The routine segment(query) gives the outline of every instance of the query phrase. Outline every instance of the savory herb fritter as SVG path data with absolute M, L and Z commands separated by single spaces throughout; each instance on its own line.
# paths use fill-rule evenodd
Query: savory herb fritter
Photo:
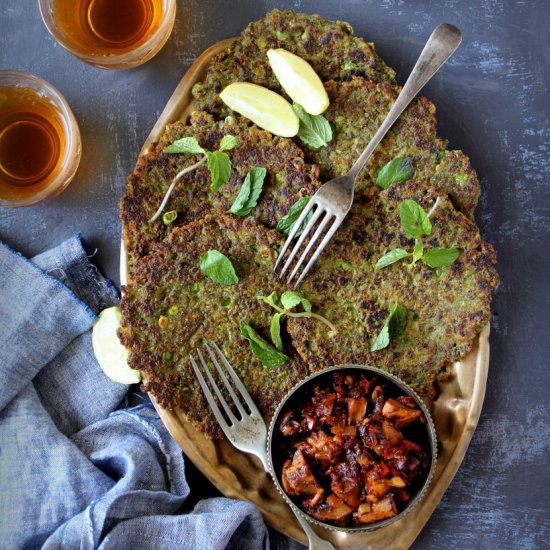
M 203 112 L 193 113 L 189 126 L 179 122 L 168 125 L 160 141 L 148 155 L 139 159 L 133 174 L 129 176 L 127 190 L 121 201 L 121 212 L 124 236 L 131 262 L 155 247 L 173 228 L 201 218 L 208 213 L 227 211 L 237 195 L 248 170 L 253 167 L 263 167 L 267 169 L 267 176 L 257 206 L 250 214 L 267 227 L 274 228 L 279 220 L 300 197 L 312 195 L 321 184 L 318 178 L 318 168 L 304 162 L 302 150 L 290 140 L 275 136 L 258 128 L 243 117 L 229 117 L 223 121 L 217 122 L 209 115 Z M 197 162 L 201 156 L 189 154 L 164 154 L 163 149 L 178 138 L 194 136 L 205 149 L 216 150 L 223 135 L 234 135 L 239 141 L 239 145 L 228 153 L 231 158 L 233 171 L 230 180 L 216 193 L 210 191 L 210 174 L 207 167 L 203 165 L 184 176 L 177 184 L 164 211 L 176 210 L 178 214 L 176 221 L 168 227 L 163 223 L 162 217 L 151 223 L 147 222 L 156 211 L 173 178 L 180 170 Z
M 378 57 L 371 45 L 356 37 L 347 23 L 334 23 L 315 16 L 274 10 L 261 20 L 250 24 L 228 50 L 213 60 L 204 82 L 196 85 L 193 91 L 198 106 L 207 112 L 194 112 L 189 124 L 171 123 L 151 153 L 139 159 L 120 207 L 131 275 L 123 297 L 121 339 L 130 350 L 130 366 L 145 373 L 146 387 L 164 408 L 180 412 L 210 438 L 221 435 L 190 367 L 188 355 L 210 338 L 219 344 L 264 414 L 271 413 L 285 392 L 310 371 L 345 362 L 366 363 L 389 370 L 413 386 L 424 397 L 434 396 L 434 382 L 446 378 L 450 363 L 465 356 L 482 327 L 488 322 L 491 296 L 498 283 L 494 249 L 482 240 L 472 220 L 480 185 L 467 157 L 461 151 L 446 151 L 447 143 L 436 135 L 435 106 L 425 98 L 417 98 L 391 130 L 364 169 L 351 213 L 299 289 L 313 304 L 313 309 L 337 326 L 337 334 L 329 334 L 325 325 L 311 319 L 284 317 L 281 334 L 289 361 L 280 367 L 264 369 L 239 332 L 239 321 L 249 322 L 268 342 L 272 309 L 256 297 L 289 290 L 271 273 L 284 238 L 273 228 L 300 197 L 313 195 L 322 182 L 347 171 L 379 126 L 400 90 L 392 84 L 395 74 Z M 227 84 L 241 79 L 282 91 L 267 62 L 266 50 L 280 46 L 308 60 L 324 81 L 332 103 L 325 114 L 335 133 L 330 145 L 318 151 L 304 150 L 302 142 L 273 136 L 239 115 L 215 120 L 228 112 L 217 95 Z M 422 239 L 426 247 L 457 247 L 461 253 L 456 261 L 439 274 L 421 262 L 409 269 L 409 258 L 375 272 L 376 260 L 396 245 L 411 251 L 415 242 L 402 233 L 398 208 L 403 199 L 415 199 L 428 211 L 439 196 L 439 205 L 432 217 L 433 233 Z M 209 171 L 204 165 L 181 178 L 164 211 L 177 210 L 177 220 L 167 227 L 161 220 L 148 224 L 176 173 L 200 159 L 197 155 L 162 153 L 165 146 L 182 137 L 195 137 L 204 149 L 216 150 L 223 135 L 237 136 L 240 145 L 228 152 L 233 166 L 232 179 L 217 192 L 211 192 Z M 249 219 L 226 215 L 249 169 L 254 166 L 268 169 L 262 194 Z M 200 257 L 210 249 L 219 250 L 232 261 L 240 280 L 234 287 L 216 284 L 199 272 Z M 406 182 L 382 191 L 374 184 L 380 167 L 399 156 L 410 156 L 415 174 Z M 383 350 L 369 351 L 394 304 L 405 306 L 409 314 L 406 330 Z
M 489 319 L 492 293 L 499 283 L 493 264 L 496 260 L 493 248 L 481 239 L 476 225 L 455 209 L 446 196 L 434 188 L 410 183 L 395 186 L 368 199 L 357 197 L 352 211 L 319 260 L 313 273 L 304 279 L 300 288 L 312 302 L 316 311 L 332 320 L 339 332 L 332 336 L 308 319 L 290 319 L 287 326 L 294 346 L 311 370 L 344 363 L 364 363 L 389 370 L 410 384 L 422 395 L 429 397 L 434 393 L 433 381 L 445 378 L 445 367 L 468 352 L 474 339 Z M 412 251 L 415 242 L 402 233 L 398 204 L 405 199 L 414 199 L 428 212 L 439 195 L 441 201 L 430 219 L 433 227 L 431 235 L 423 239 L 426 250 L 435 247 L 457 247 L 460 252 L 458 259 L 438 276 L 433 269 L 419 262 L 410 270 L 407 265 L 409 258 L 375 272 L 374 267 L 378 259 L 391 248 L 400 247 Z M 408 322 L 405 332 L 385 349 L 370 353 L 370 346 L 382 328 L 391 306 L 398 303 L 408 309 Z
M 219 55 L 212 61 L 204 81 L 194 86 L 193 93 L 199 109 L 223 116 L 229 112 L 228 108 L 223 104 L 218 95 L 228 84 L 238 81 L 246 81 L 261 85 L 280 93 L 284 93 L 268 63 L 266 53 L 269 48 L 283 48 L 301 57 L 310 63 L 322 80 L 347 80 L 354 76 L 362 76 L 376 82 L 394 82 L 396 73 L 382 61 L 375 51 L 374 45 L 354 36 L 352 27 L 348 23 L 329 21 L 319 16 L 275 9 L 267 14 L 263 19 L 250 23 L 228 50 Z
M 239 320 L 247 322 L 268 340 L 271 309 L 256 297 L 269 294 L 278 287 L 272 280 L 272 267 L 283 239 L 276 231 L 268 230 L 251 220 L 222 215 L 206 216 L 201 220 L 176 229 L 152 253 L 136 261 L 133 277 L 134 283 L 127 286 L 121 304 L 123 316 L 120 332 L 121 341 L 130 351 L 129 366 L 142 372 L 146 380 L 144 386 L 164 408 L 180 412 L 199 429 L 210 437 L 219 437 L 221 432 L 211 413 L 189 362 L 189 354 L 209 340 L 214 340 L 220 347 L 246 386 L 262 413 L 269 414 L 287 391 L 308 374 L 305 365 L 297 355 L 279 368 L 267 369 L 253 356 L 246 341 L 239 333 Z M 237 285 L 229 286 L 215 283 L 200 272 L 200 257 L 211 249 L 218 250 L 230 259 L 240 280 Z
M 460 151 L 446 151 L 447 142 L 438 137 L 436 131 L 435 106 L 426 97 L 417 97 L 404 112 L 375 151 L 358 177 L 358 190 L 366 189 L 374 184 L 379 169 L 393 158 L 407 156 L 412 160 L 414 168 L 413 182 L 428 183 L 445 191 L 459 209 L 471 218 L 479 197 L 479 185 L 476 174 L 466 156 Z M 351 167 L 377 130 L 386 116 L 400 91 L 401 87 L 383 83 L 378 84 L 359 77 L 347 82 L 330 81 L 325 84 L 330 100 L 330 106 L 324 114 L 333 127 L 333 139 L 328 146 L 316 151 L 306 150 L 306 159 L 319 165 L 324 181 L 345 174 Z

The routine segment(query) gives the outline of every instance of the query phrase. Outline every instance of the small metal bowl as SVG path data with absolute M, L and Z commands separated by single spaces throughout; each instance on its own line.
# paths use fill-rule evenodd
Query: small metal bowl
M 328 368 L 311 375 L 296 385 L 283 399 L 276 409 L 269 427 L 267 445 L 267 453 L 270 473 L 279 492 L 292 509 L 312 524 L 336 531 L 345 532 L 358 532 L 373 531 L 389 525 L 399 520 L 410 511 L 425 495 L 433 477 L 437 461 L 437 438 L 434 424 L 428 409 L 417 394 L 411 388 L 398 378 L 378 368 L 361 365 L 345 364 Z M 376 375 L 388 387 L 396 390 L 401 394 L 413 397 L 417 405 L 427 419 L 425 439 L 430 450 L 431 456 L 430 467 L 425 478 L 412 498 L 402 511 L 388 519 L 359 526 L 351 526 L 343 527 L 323 522 L 309 515 L 296 504 L 287 494 L 282 487 L 281 476 L 283 457 L 276 456 L 276 450 L 274 446 L 279 436 L 275 432 L 282 414 L 294 404 L 302 402 L 306 391 L 321 380 L 328 379 L 334 372 L 352 370 L 364 372 L 368 375 Z

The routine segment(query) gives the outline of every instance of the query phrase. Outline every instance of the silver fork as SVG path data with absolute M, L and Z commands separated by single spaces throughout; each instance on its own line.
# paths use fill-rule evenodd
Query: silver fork
M 240 418 L 235 415 L 215 380 L 201 350 L 196 350 L 201 365 L 210 384 L 208 384 L 193 356 L 190 355 L 191 365 L 199 382 L 210 407 L 223 432 L 232 444 L 238 449 L 253 454 L 260 459 L 266 471 L 271 473 L 268 465 L 267 454 L 267 429 L 262 416 L 248 392 L 219 348 L 214 342 L 210 341 L 204 346 L 223 384 L 223 388 L 228 392 Z M 310 550 L 335 550 L 333 545 L 316 534 L 305 519 L 301 517 L 291 508 L 307 537 Z M 212 390 L 216 394 L 226 416 L 227 420 L 215 400 Z M 228 374 L 239 394 L 238 396 L 228 378 Z
M 312 213 L 312 217 L 305 227 L 297 242 L 291 251 L 279 275 L 281 278 L 291 266 L 294 259 L 301 249 L 303 244 L 312 231 L 315 225 L 319 222 L 311 239 L 303 251 L 287 279 L 288 284 L 292 281 L 322 234 L 326 232 L 294 285 L 298 285 L 311 268 L 346 216 L 352 205 L 357 176 L 372 153 L 406 107 L 458 47 L 462 39 L 460 31 L 450 24 L 443 24 L 436 27 L 427 42 L 402 90 L 385 119 L 365 149 L 347 174 L 333 179 L 323 185 L 312 197 L 294 224 L 275 264 L 274 272 L 282 261 L 298 230 L 302 225 L 308 214 Z

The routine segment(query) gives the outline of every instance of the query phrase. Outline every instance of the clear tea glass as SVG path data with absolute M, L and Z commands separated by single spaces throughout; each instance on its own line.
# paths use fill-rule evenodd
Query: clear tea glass
M 176 0 L 38 0 L 42 18 L 50 34 L 67 50 L 81 60 L 92 65 L 106 69 L 127 69 L 143 64 L 157 54 L 169 38 L 175 22 Z
M 40 77 L 26 72 L 13 70 L 0 70 L 0 207 L 17 207 L 28 206 L 55 197 L 65 189 L 74 177 L 80 161 L 81 151 L 81 143 L 78 125 L 68 104 L 58 90 Z

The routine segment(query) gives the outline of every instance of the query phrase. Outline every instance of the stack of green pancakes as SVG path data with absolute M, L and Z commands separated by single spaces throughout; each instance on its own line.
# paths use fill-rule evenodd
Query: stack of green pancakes
M 272 271 L 285 237 L 276 227 L 297 201 L 312 196 L 322 183 L 347 171 L 372 137 L 400 91 L 394 72 L 377 55 L 373 45 L 355 36 L 349 24 L 328 21 L 316 15 L 274 10 L 261 20 L 250 24 L 228 49 L 212 59 L 204 80 L 193 87 L 195 111 L 187 123 L 168 124 L 161 139 L 147 155 L 140 157 L 120 204 L 129 275 L 122 302 L 121 340 L 130 349 L 130 366 L 144 373 L 144 386 L 165 409 L 179 412 L 208 437 L 221 436 L 191 369 L 189 355 L 207 340 L 214 340 L 235 368 L 264 415 L 269 415 L 287 391 L 310 373 L 333 365 L 352 363 L 375 365 L 396 374 L 428 400 L 437 395 L 437 384 L 450 376 L 450 364 L 467 354 L 479 332 L 488 323 L 492 294 L 498 284 L 493 247 L 481 239 L 473 217 L 479 194 L 478 178 L 465 153 L 447 149 L 447 142 L 436 134 L 435 106 L 423 96 L 416 99 L 389 132 L 360 175 L 353 209 L 297 291 L 311 303 L 312 311 L 329 320 L 336 330 L 315 318 L 282 316 L 280 323 L 285 361 L 277 366 L 264 366 L 242 335 L 240 325 L 246 323 L 271 345 L 270 323 L 275 311 L 259 297 L 291 290 Z M 271 48 L 284 48 L 307 60 L 322 79 L 331 101 L 325 114 L 334 135 L 328 146 L 313 151 L 298 138 L 289 139 L 272 135 L 226 107 L 218 95 L 230 82 L 245 81 L 261 85 L 286 96 L 270 68 L 266 53 Z M 233 165 L 229 182 L 213 192 L 206 163 L 184 175 L 175 186 L 165 210 L 178 213 L 174 222 L 151 221 L 175 175 L 200 160 L 200 154 L 166 154 L 165 147 L 182 138 L 195 138 L 204 149 L 215 151 L 225 135 L 237 138 L 237 146 L 227 152 Z M 421 238 L 424 249 L 455 248 L 460 252 L 454 264 L 436 270 L 421 261 L 402 260 L 376 271 L 377 260 L 393 248 L 412 251 L 419 240 L 404 235 L 399 206 L 412 199 L 430 214 L 431 232 Z M 228 213 L 249 170 L 256 167 L 266 168 L 265 182 L 256 206 L 244 217 Z M 217 250 L 231 260 L 239 283 L 224 286 L 201 273 L 200 260 L 209 250 Z M 406 325 L 381 349 L 370 351 L 396 303 L 406 309 Z M 383 189 L 376 182 L 381 169 L 394 159 L 406 159 L 410 170 L 406 179 Z

